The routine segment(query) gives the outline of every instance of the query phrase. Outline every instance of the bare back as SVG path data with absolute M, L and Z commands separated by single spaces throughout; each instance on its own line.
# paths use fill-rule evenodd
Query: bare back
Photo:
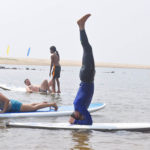
M 54 67 L 55 66 L 60 66 L 59 60 L 59 56 L 55 53 L 51 55 L 51 61 Z

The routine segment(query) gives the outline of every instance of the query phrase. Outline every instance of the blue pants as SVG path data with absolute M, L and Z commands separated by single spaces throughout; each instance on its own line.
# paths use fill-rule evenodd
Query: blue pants
M 88 41 L 88 40 L 85 30 L 81 30 L 80 33 L 80 38 L 83 49 L 82 65 L 81 69 L 80 70 L 80 80 L 83 82 L 92 82 L 94 81 L 95 71 L 95 65 L 93 55 L 92 48 Z
M 94 90 L 94 83 L 95 69 L 95 65 L 92 50 L 92 48 L 89 43 L 88 40 L 85 30 L 81 30 L 80 33 L 81 45 L 82 43 L 83 51 L 82 66 L 80 70 L 80 79 L 81 81 L 79 89 L 77 93 L 77 95 L 74 101 L 74 109 L 82 114 L 84 118 L 83 120 L 75 120 L 74 124 L 87 125 L 91 125 L 92 123 L 92 119 L 90 114 L 87 110 L 91 102 L 93 96 Z

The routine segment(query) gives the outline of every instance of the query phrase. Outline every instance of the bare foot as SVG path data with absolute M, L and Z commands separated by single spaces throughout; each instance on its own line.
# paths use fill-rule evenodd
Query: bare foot
M 55 95 L 55 92 L 51 92 L 51 95 Z
M 51 93 L 53 92 L 49 89 L 48 92 Z
M 58 109 L 58 107 L 56 103 L 54 103 L 53 102 L 52 107 L 54 107 L 56 112 Z
M 88 14 L 84 16 L 77 21 L 77 23 L 79 26 L 80 30 L 83 30 L 85 25 L 86 20 L 92 15 L 90 14 Z
M 55 93 L 61 93 L 61 91 L 59 90 Z
M 57 92 L 54 90 L 51 91 L 52 94 Z

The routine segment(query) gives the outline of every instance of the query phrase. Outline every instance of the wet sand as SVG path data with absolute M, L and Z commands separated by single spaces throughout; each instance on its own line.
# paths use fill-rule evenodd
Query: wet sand
M 39 65 L 43 66 L 42 65 L 46 66 L 50 65 L 50 60 L 48 59 L 44 59 L 28 58 L 18 58 L 4 57 L 0 57 L 0 64 L 4 64 L 19 65 Z M 129 68 L 146 69 L 150 69 L 150 65 L 137 65 L 127 64 L 111 63 L 96 62 L 96 64 L 95 62 L 96 67 L 100 67 L 113 68 Z M 80 66 L 81 64 L 81 62 L 79 61 L 63 60 L 60 62 L 62 66 Z

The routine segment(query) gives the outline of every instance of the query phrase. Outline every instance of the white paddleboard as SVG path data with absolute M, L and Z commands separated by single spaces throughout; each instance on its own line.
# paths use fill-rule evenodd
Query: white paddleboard
M 0 88 L 4 90 L 18 92 L 27 92 L 25 87 L 11 87 L 4 85 L 0 85 Z M 31 92 L 33 93 L 44 94 L 48 94 L 53 95 L 58 94 L 60 93 L 56 93 L 42 92 Z
M 29 128 L 33 128 L 50 129 L 57 129 L 74 130 L 91 130 L 108 131 L 116 131 L 120 130 L 137 131 L 150 131 L 150 123 L 93 123 L 93 125 L 72 125 L 68 123 L 40 123 L 30 122 L 26 123 L 16 122 L 8 122 L 7 121 L 6 126 L 11 127 Z
M 0 84 L 0 88 L 4 90 L 11 90 L 11 89 L 5 86 L 1 85 Z
M 72 105 L 69 106 L 69 105 L 65 106 L 59 106 L 57 111 L 56 111 L 53 109 L 51 109 L 48 107 L 41 109 L 38 110 L 34 112 L 25 112 L 9 113 L 2 113 L 0 114 L 0 118 L 10 118 L 25 117 L 41 117 L 46 116 L 44 117 L 49 116 L 64 116 L 71 115 L 71 114 L 74 110 L 74 106 Z M 89 109 L 89 112 L 94 112 L 99 110 L 105 107 L 105 103 L 97 103 L 99 102 L 90 104 L 88 111 Z
M 4 85 L 0 85 L 0 88 L 4 90 L 12 91 L 21 92 L 26 92 L 26 88 L 22 87 L 11 87 Z

